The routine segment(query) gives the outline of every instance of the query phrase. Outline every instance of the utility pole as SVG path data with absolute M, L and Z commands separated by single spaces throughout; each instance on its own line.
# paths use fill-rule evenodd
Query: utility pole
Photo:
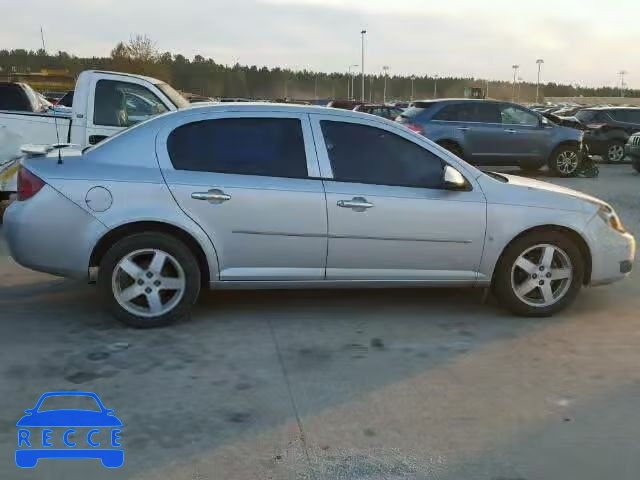
M 624 70 L 622 70 L 618 72 L 618 75 L 620 75 L 620 96 L 621 98 L 624 97 L 624 89 L 625 85 L 624 81 L 624 77 L 628 72 Z
M 361 100 L 364 104 L 365 98 L 365 57 L 364 59 L 365 51 L 364 53 L 365 45 L 365 35 L 367 31 L 363 29 L 361 32 L 361 77 L 362 75 L 361 82 Z
M 433 98 L 436 98 L 437 96 L 437 82 L 439 77 L 436 73 L 436 75 L 434 75 L 434 89 Z
M 544 62 L 544 60 L 542 59 L 538 59 L 537 58 L 536 63 L 538 67 L 537 81 L 536 90 L 536 104 L 539 103 L 539 92 L 540 82 L 541 66 Z
M 43 28 L 41 24 L 40 28 L 41 34 L 42 47 L 45 52 L 46 52 L 45 40 L 44 39 Z
M 383 97 L 383 104 L 386 104 L 387 83 L 387 81 L 388 71 L 390 67 L 385 65 L 384 67 L 383 65 L 384 77 Z
M 369 90 L 369 103 L 372 103 L 373 95 L 373 76 L 372 74 L 369 78 L 370 89 Z
M 513 84 L 512 101 L 515 102 L 516 98 L 516 87 L 517 75 L 519 67 L 519 65 L 515 64 L 512 67 L 514 71 Z

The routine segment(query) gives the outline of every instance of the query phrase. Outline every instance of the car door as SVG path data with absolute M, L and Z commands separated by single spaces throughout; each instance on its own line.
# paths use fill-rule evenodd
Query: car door
M 157 138 L 157 152 L 164 177 L 174 197 L 182 209 L 205 230 L 217 251 L 220 280 L 320 280 L 324 279 L 327 242 L 327 217 L 324 193 L 307 115 L 276 112 L 245 112 L 195 114 L 176 117 L 180 120 L 164 128 Z
M 484 244 L 486 208 L 484 195 L 471 178 L 468 191 L 449 191 L 442 188 L 443 159 L 426 147 L 428 142 L 402 129 L 382 122 L 315 114 L 311 118 L 326 194 L 329 232 L 326 278 L 332 280 L 434 281 L 444 283 L 474 283 Z
M 499 112 L 496 104 L 488 102 L 479 109 L 481 102 L 473 101 L 448 104 L 444 108 L 434 115 L 434 120 L 442 125 L 448 126 L 447 140 L 454 140 L 461 146 L 466 160 L 477 164 L 500 163 L 501 158 L 505 156 L 505 151 L 503 147 L 504 130 L 499 119 Z
M 89 101 L 85 145 L 93 145 L 104 139 L 117 133 L 122 130 L 154 116 L 166 112 L 171 109 L 168 103 L 144 85 L 135 81 L 126 81 L 103 78 L 98 78 L 93 86 Z M 144 112 L 134 106 L 134 100 L 139 106 L 145 104 Z
M 503 129 L 506 134 L 503 141 L 504 148 L 506 149 L 508 158 L 516 162 L 524 159 L 545 160 L 545 156 L 548 151 L 548 147 L 553 129 L 545 128 L 541 121 L 539 116 L 525 108 L 512 104 L 500 104 L 500 110 Z

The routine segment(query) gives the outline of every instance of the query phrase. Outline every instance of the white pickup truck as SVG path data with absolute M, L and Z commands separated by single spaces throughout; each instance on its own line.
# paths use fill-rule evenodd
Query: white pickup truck
M 0 110 L 0 201 L 7 200 L 16 192 L 16 175 L 21 154 L 20 147 L 25 144 L 74 144 L 83 147 L 92 145 L 136 123 L 158 114 L 189 106 L 189 102 L 168 84 L 154 78 L 124 73 L 89 70 L 81 73 L 76 83 L 71 110 L 67 112 L 54 110 L 46 112 L 35 112 Z

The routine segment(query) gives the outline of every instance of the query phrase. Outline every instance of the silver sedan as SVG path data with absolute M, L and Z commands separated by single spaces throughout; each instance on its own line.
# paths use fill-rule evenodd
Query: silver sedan
M 551 315 L 573 302 L 582 286 L 609 283 L 624 278 L 631 270 L 636 245 L 609 204 L 578 192 L 515 176 L 485 174 L 421 136 L 393 122 L 357 112 L 287 105 L 245 104 L 205 105 L 165 114 L 131 128 L 84 152 L 68 148 L 23 157 L 19 177 L 19 195 L 5 215 L 8 242 L 14 259 L 28 268 L 96 282 L 115 317 L 134 327 L 161 326 L 187 316 L 202 287 L 229 288 L 467 286 L 490 288 L 503 305 L 518 314 L 536 316 Z

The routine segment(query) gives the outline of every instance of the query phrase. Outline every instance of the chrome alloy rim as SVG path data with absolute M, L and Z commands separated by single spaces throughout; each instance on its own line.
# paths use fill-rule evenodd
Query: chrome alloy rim
M 514 263 L 511 273 L 511 286 L 518 299 L 528 305 L 536 307 L 548 307 L 560 301 L 567 293 L 572 283 L 573 275 L 573 268 L 569 256 L 559 247 L 548 244 L 538 244 L 528 249 L 519 256 Z
M 142 249 L 129 253 L 118 262 L 112 276 L 112 292 L 119 305 L 129 312 L 138 316 L 151 318 L 161 316 L 170 311 L 179 303 L 183 296 L 186 288 L 186 280 L 184 271 L 177 260 L 168 253 L 158 249 Z
M 578 165 L 578 154 L 574 151 L 562 151 L 558 156 L 556 160 L 557 169 L 560 173 L 565 174 L 571 174 L 577 169 Z

